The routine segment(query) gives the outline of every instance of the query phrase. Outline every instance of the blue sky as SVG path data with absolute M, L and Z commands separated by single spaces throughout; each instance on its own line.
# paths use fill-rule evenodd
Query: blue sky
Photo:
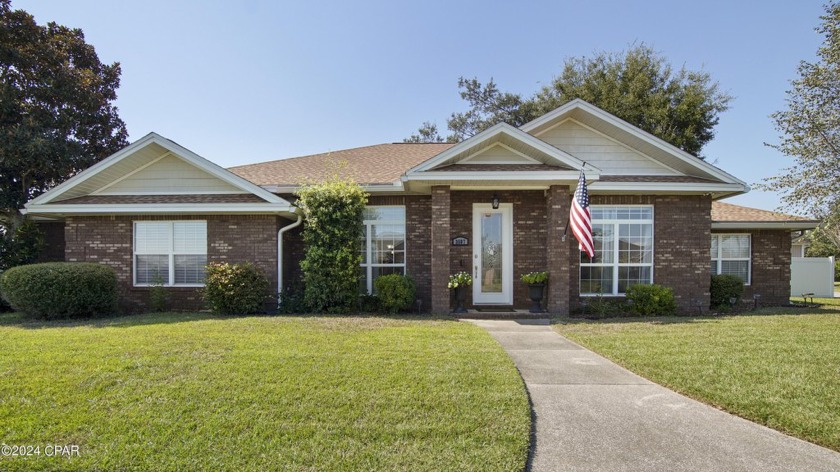
M 715 140 L 703 150 L 710 161 L 751 184 L 781 172 L 791 161 L 762 143 L 778 140 L 768 115 L 784 107 L 785 93 L 801 59 L 812 60 L 822 39 L 814 30 L 823 11 L 820 1 L 703 2 L 659 1 L 574 1 L 336 1 L 265 2 L 245 1 L 71 1 L 17 0 L 12 5 L 32 13 L 40 24 L 50 21 L 81 28 L 104 62 L 120 61 L 123 71 L 117 104 L 133 141 L 154 130 L 224 167 L 379 143 L 401 141 L 427 119 L 444 128 L 449 113 L 465 109 L 455 85 L 459 76 L 495 79 L 502 90 L 531 94 L 558 73 L 565 57 L 589 55 L 598 50 L 618 51 L 635 42 L 648 43 L 678 66 L 707 70 L 735 100 L 719 121 Z M 730 202 L 772 210 L 780 204 L 778 195 L 753 191 Z

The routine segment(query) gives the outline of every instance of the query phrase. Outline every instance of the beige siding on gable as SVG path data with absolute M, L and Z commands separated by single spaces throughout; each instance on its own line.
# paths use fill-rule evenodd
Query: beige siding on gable
M 122 180 L 98 192 L 100 195 L 117 194 L 170 193 L 176 194 L 191 193 L 244 193 L 243 191 L 182 160 L 174 155 L 169 155 Z
M 573 120 L 567 120 L 557 125 L 536 136 L 546 142 L 600 169 L 604 175 L 679 175 L 678 173 L 660 164 L 638 152 L 592 130 Z
M 540 162 L 533 159 L 524 157 L 518 153 L 514 152 L 507 148 L 498 144 L 496 144 L 488 148 L 461 161 L 459 163 L 480 164 L 530 164 Z

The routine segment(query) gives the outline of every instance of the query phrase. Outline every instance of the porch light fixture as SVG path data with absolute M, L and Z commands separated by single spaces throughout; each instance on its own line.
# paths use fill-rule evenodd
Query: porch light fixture
M 494 210 L 499 208 L 500 203 L 500 199 L 497 193 L 494 193 L 492 197 L 491 202 L 492 207 Z

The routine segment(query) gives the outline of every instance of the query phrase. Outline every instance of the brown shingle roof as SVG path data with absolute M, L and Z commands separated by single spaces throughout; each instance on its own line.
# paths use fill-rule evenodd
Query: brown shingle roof
M 449 143 L 389 143 L 332 152 L 233 167 L 227 170 L 258 185 L 296 186 L 311 181 L 322 180 L 336 173 L 344 177 L 348 177 L 361 184 L 387 184 L 395 182 L 408 170 L 453 146 Z
M 455 172 L 464 172 L 517 171 L 554 171 L 571 170 L 567 167 L 564 167 L 540 164 L 453 164 L 435 168 L 434 171 Z
M 752 208 L 721 202 L 712 202 L 711 218 L 713 222 L 813 222 L 817 221 L 808 218 Z
M 57 204 L 163 204 L 194 203 L 198 204 L 205 203 L 258 203 L 266 201 L 254 194 L 206 194 L 204 195 L 91 195 L 73 198 L 54 202 Z

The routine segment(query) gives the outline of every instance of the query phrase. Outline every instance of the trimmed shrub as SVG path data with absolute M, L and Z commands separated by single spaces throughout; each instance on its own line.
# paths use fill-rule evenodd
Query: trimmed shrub
M 164 282 L 163 277 L 159 274 L 155 274 L 152 279 L 152 283 L 149 289 L 149 307 L 154 312 L 161 312 L 166 311 L 168 303 L 168 294 L 167 290 L 164 286 Z
M 363 212 L 367 202 L 367 195 L 357 183 L 335 177 L 322 183 L 304 186 L 297 191 L 297 204 L 305 218 L 303 234 L 305 254 L 301 264 L 305 289 L 304 294 L 306 305 L 314 312 L 345 313 L 354 311 L 358 305 L 361 264 L 360 241 L 363 235 Z
M 719 307 L 730 306 L 730 299 L 733 298 L 740 300 L 744 290 L 744 283 L 741 278 L 733 275 L 712 275 L 711 278 L 710 292 L 711 296 L 710 298 L 711 306 L 715 308 Z
M 203 290 L 203 298 L 214 312 L 222 314 L 243 314 L 264 312 L 268 296 L 269 283 L 266 277 L 260 269 L 250 262 L 232 264 L 228 263 L 211 263 L 206 268 L 205 286 Z
M 79 318 L 111 314 L 116 311 L 118 299 L 116 274 L 110 266 L 94 263 L 53 262 L 18 266 L 5 271 L 0 278 L 0 290 L 4 299 L 15 309 L 28 315 L 46 319 Z
M 662 286 L 657 284 L 637 284 L 629 287 L 626 292 L 627 299 L 632 301 L 631 311 L 634 315 L 643 316 L 664 316 L 676 314 L 677 306 L 671 288 Z
M 408 276 L 398 274 L 382 275 L 374 280 L 374 286 L 382 308 L 393 314 L 402 311 L 410 309 L 415 301 L 416 285 L 412 278 Z

